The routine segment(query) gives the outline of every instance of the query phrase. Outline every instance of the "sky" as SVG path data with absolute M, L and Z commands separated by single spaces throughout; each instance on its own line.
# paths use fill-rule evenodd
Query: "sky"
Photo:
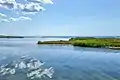
M 0 0 L 0 34 L 10 35 L 14 35 L 39 36 L 120 36 L 120 0 L 51 0 L 15 0 Z

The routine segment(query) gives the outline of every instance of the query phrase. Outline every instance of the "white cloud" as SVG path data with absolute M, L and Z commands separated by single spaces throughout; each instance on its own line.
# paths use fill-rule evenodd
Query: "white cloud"
M 24 12 L 29 12 L 27 13 L 32 12 L 39 12 L 45 10 L 43 7 L 36 3 L 28 3 L 30 4 L 25 4 L 23 9 L 21 10 Z
M 47 4 L 52 4 L 54 3 L 50 0 L 27 0 L 27 1 L 31 2 L 26 4 L 20 3 L 18 3 L 14 0 L 0 0 L 0 7 L 7 9 L 14 9 L 21 10 L 27 12 L 37 12 L 45 10 L 41 5 L 41 4 L 38 3 Z
M 2 13 L 0 13 L 0 22 L 9 22 L 8 18 L 7 20 L 7 15 Z
M 43 2 L 44 3 L 49 4 L 53 4 L 53 1 L 51 0 L 42 0 Z
M 26 17 L 22 16 L 17 18 L 11 17 L 12 18 L 1 19 L 0 22 L 10 22 L 15 21 L 13 22 L 17 21 L 30 20 L 31 22 L 32 19 L 28 17 Z
M 36 3 L 41 3 L 41 0 L 24 0 L 26 1 Z
M 53 1 L 51 0 L 28 0 L 26 1 L 37 3 L 49 4 L 53 4 Z
M 23 17 L 19 17 L 19 20 L 33 20 L 31 18 L 22 16 Z
M 7 19 L 2 19 L 1 22 L 11 22 Z
M 15 18 L 11 17 L 13 18 L 9 18 L 10 21 L 16 21 L 29 20 L 33 20 L 31 18 L 22 16 L 21 17 Z
M 32 15 L 30 14 L 35 15 L 37 13 L 45 10 L 41 5 L 37 3 L 30 2 L 26 4 L 23 4 L 17 3 L 16 7 L 14 8 L 18 10 L 17 14 L 21 14 L 22 13 L 24 15 L 28 15 L 28 14 Z
M 13 9 L 15 7 L 16 3 L 16 1 L 14 0 L 0 0 L 0 7 L 7 9 Z
M 18 3 L 16 3 L 14 7 L 14 9 L 15 9 L 19 10 L 24 9 L 24 4 Z
M 34 15 L 39 12 L 22 12 L 23 15 Z
M 25 2 L 21 3 L 16 2 L 16 0 L 0 0 L 0 8 L 4 8 L 2 9 L 13 11 L 13 9 L 15 13 L 16 11 L 17 15 L 21 16 L 22 15 L 26 15 L 30 14 L 34 15 L 39 12 L 46 10 L 45 9 L 43 6 L 43 4 L 53 4 L 53 1 L 51 0 L 25 0 L 28 2 L 26 3 L 27 2 L 23 3 Z M 14 21 L 27 20 L 31 20 L 31 18 L 22 16 L 22 17 L 15 18 L 10 16 L 9 14 L 8 16 L 2 13 L 0 13 L 0 17 L 2 22 L 9 22 Z M 11 17 L 8 17 L 9 16 Z
M 6 18 L 8 16 L 2 13 L 0 13 L 0 18 Z
M 18 21 L 18 18 L 10 18 L 10 21 Z

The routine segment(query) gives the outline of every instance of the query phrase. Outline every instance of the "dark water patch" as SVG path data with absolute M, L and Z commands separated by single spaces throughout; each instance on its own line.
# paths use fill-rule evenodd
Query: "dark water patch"
M 72 70 L 73 68 L 69 65 L 63 65 L 64 68 Z

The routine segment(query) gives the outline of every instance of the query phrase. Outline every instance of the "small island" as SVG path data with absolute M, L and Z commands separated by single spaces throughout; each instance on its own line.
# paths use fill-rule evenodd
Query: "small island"
M 38 41 L 38 44 L 67 44 L 65 45 L 69 44 L 74 46 L 85 47 L 98 48 L 102 48 L 115 49 L 120 50 L 120 38 L 101 38 L 87 37 L 79 37 L 75 38 L 72 38 L 67 41 L 60 40 L 58 41 L 45 41 L 41 42 L 43 41 Z

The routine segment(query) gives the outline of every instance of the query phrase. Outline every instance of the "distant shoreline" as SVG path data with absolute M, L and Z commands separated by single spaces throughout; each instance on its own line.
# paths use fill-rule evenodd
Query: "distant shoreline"
M 20 36 L 0 36 L 0 38 L 24 38 L 26 37 Z
M 69 39 L 78 37 L 83 38 L 88 37 L 101 38 L 120 38 L 120 36 L 12 36 L 4 35 L 0 35 L 0 38 L 69 38 Z

